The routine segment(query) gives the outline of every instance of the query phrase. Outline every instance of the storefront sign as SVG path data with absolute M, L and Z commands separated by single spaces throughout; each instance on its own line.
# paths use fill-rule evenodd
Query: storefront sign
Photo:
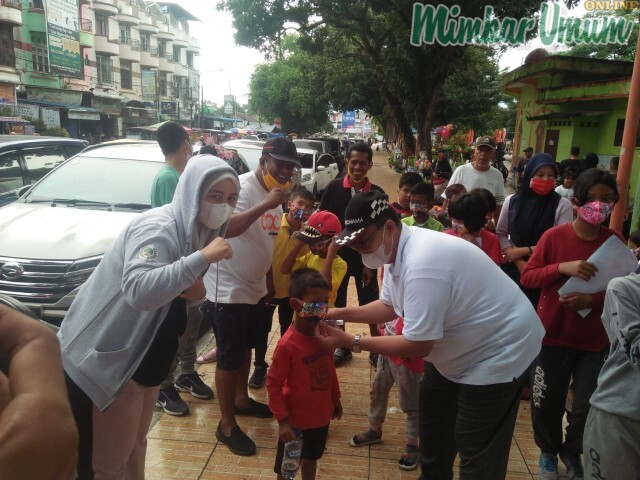
M 177 112 L 177 106 L 176 102 L 168 101 L 162 101 L 161 104 L 161 114 L 166 115 L 175 115 Z
M 78 0 L 46 0 L 45 5 L 46 11 L 49 60 L 51 73 L 62 75 L 74 78 L 82 78 L 82 63 L 79 38 Z
M 142 70 L 141 73 L 142 95 L 144 102 L 148 102 L 154 105 L 157 99 L 156 96 L 156 72 L 152 70 Z
M 355 111 L 344 111 L 342 114 L 342 128 L 353 127 L 355 124 Z
M 71 107 L 80 106 L 82 101 L 82 92 L 69 90 L 59 90 L 47 89 L 32 87 L 27 87 L 27 99 L 39 102 L 46 103 L 60 104 Z
M 118 100 L 105 99 L 105 98 L 93 96 L 91 102 L 92 107 L 97 109 L 105 113 L 113 115 L 120 115 L 120 101 Z
M 41 109 L 42 115 L 42 120 L 48 128 L 55 127 L 60 127 L 60 114 L 58 109 L 43 108 Z
M 0 105 L 15 105 L 16 103 L 15 85 L 11 83 L 0 82 Z
M 69 110 L 68 117 L 70 119 L 80 120 L 93 121 L 100 121 L 100 114 L 96 112 L 92 112 L 77 110 Z

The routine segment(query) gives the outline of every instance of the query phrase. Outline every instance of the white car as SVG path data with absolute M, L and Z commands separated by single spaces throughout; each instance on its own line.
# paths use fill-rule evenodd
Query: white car
M 298 155 L 301 163 L 301 186 L 312 192 L 315 198 L 324 191 L 331 180 L 335 179 L 338 175 L 338 167 L 332 155 L 328 154 L 322 154 L 316 150 L 304 148 L 297 148 Z
M 165 161 L 157 142 L 118 141 L 112 144 L 92 146 L 62 163 L 31 187 L 23 187 L 20 198 L 15 202 L 0 208 L 0 292 L 23 302 L 43 321 L 59 326 L 78 291 L 99 263 L 105 251 L 129 223 L 142 212 L 150 208 L 151 186 L 157 172 Z M 242 170 L 248 171 L 248 166 L 242 164 Z

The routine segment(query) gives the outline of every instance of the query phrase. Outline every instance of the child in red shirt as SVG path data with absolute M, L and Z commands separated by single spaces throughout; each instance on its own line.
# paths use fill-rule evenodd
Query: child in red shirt
M 621 236 L 602 225 L 609 215 L 618 198 L 616 180 L 611 174 L 594 168 L 579 174 L 574 187 L 574 201 L 578 217 L 572 222 L 551 228 L 542 235 L 525 266 L 520 277 L 522 287 L 542 289 L 537 311 L 546 331 L 539 357 L 534 361 L 532 380 L 532 415 L 534 438 L 541 451 L 539 463 L 539 477 L 552 478 L 558 473 L 558 454 L 567 468 L 569 478 L 583 478 L 581 459 L 583 434 L 590 407 L 589 401 L 597 385 L 597 379 L 608 350 L 608 337 L 600 319 L 603 311 L 604 291 L 593 294 L 573 293 L 559 296 L 558 290 L 572 275 L 588 282 L 595 274 L 596 266 L 586 261 L 611 235 L 616 235 L 624 242 Z M 574 395 L 572 410 L 567 416 L 566 436 L 563 442 L 562 423 L 570 380 L 573 379 Z
M 319 321 L 326 315 L 331 288 L 324 277 L 316 270 L 302 267 L 291 275 L 289 292 L 291 306 L 296 313 L 295 321 L 278 342 L 267 377 L 267 388 L 270 408 L 279 425 L 279 438 L 274 470 L 278 475 L 278 480 L 284 480 L 280 473 L 284 447 L 284 443 L 296 439 L 295 429 L 300 430 L 303 442 L 300 471 L 303 480 L 315 478 L 317 463 L 324 453 L 330 420 L 342 417 L 342 406 L 340 400 L 340 392 L 332 352 L 323 348 L 315 336 L 315 329 Z
M 480 248 L 498 265 L 503 264 L 503 256 L 498 237 L 493 233 L 483 228 L 487 222 L 487 215 L 490 211 L 489 206 L 481 193 L 476 191 L 471 193 L 464 194 L 450 204 L 448 208 L 449 217 L 451 218 L 452 228 L 444 232 L 464 239 L 474 244 Z

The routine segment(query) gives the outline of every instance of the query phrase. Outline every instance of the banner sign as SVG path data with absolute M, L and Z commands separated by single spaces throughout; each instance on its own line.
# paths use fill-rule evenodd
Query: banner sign
M 173 101 L 161 101 L 161 114 L 168 115 L 175 115 L 177 112 L 177 103 Z
M 344 111 L 342 114 L 342 128 L 352 127 L 355 126 L 355 111 Z
M 80 106 L 82 101 L 82 92 L 69 90 L 56 90 L 31 87 L 27 87 L 27 99 L 44 103 L 48 103 L 59 104 L 72 107 L 75 106 Z
M 49 63 L 51 73 L 74 78 L 83 78 L 83 63 L 81 58 L 79 37 L 78 0 L 46 0 L 45 5 L 46 10 Z
M 0 82 L 0 105 L 16 105 L 15 85 L 11 83 Z
M 43 108 L 41 109 L 42 113 L 42 120 L 48 128 L 55 127 L 60 127 L 60 114 L 58 109 Z
M 152 70 L 142 69 L 141 74 L 142 95 L 144 103 L 148 102 L 153 105 L 156 105 L 156 72 Z

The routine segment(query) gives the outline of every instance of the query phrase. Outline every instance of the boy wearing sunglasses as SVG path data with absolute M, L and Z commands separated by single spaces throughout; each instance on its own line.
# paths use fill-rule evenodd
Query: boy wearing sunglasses
M 415 226 L 436 231 L 444 231 L 444 226 L 440 222 L 430 215 L 430 210 L 434 207 L 435 189 L 432 184 L 422 182 L 413 186 L 410 192 L 410 209 L 413 214 L 400 220 L 405 224 L 411 226 Z
M 316 269 L 302 268 L 293 272 L 290 279 L 289 302 L 296 315 L 293 323 L 278 343 L 267 376 L 267 389 L 270 408 L 279 425 L 279 438 L 274 468 L 279 480 L 283 480 L 281 472 L 284 444 L 301 435 L 303 442 L 300 467 L 302 480 L 310 480 L 315 478 L 318 460 L 324 453 L 330 420 L 342 416 L 339 385 L 331 349 L 322 348 L 315 334 L 316 326 L 325 317 L 329 307 L 330 285 Z

